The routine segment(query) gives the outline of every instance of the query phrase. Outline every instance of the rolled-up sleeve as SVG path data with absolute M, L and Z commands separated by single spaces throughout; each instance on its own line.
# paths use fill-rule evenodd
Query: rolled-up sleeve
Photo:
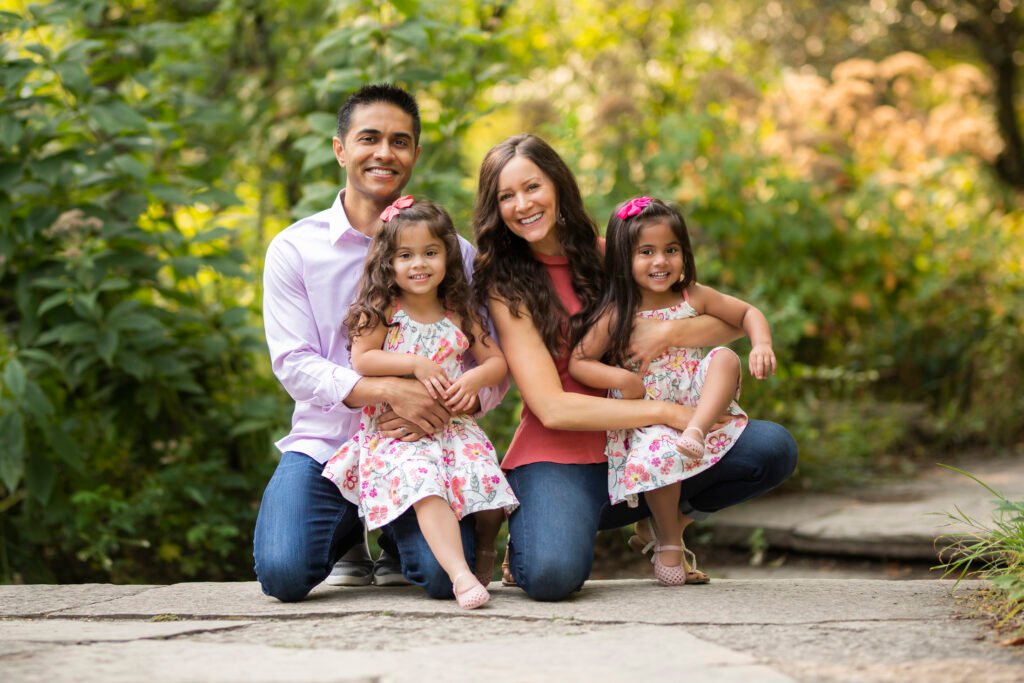
M 294 246 L 283 240 L 275 239 L 268 249 L 265 263 L 263 309 L 265 330 L 273 371 L 289 395 L 297 402 L 306 402 L 320 407 L 325 413 L 336 409 L 354 412 L 359 408 L 350 408 L 343 403 L 362 376 L 351 369 L 326 359 L 303 279 L 301 258 Z

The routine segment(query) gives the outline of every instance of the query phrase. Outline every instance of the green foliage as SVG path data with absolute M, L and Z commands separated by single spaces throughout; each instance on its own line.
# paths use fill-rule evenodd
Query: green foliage
M 209 133 L 195 114 L 216 122 L 216 103 L 156 86 L 161 77 L 150 68 L 161 45 L 178 47 L 182 36 L 157 39 L 153 24 L 137 27 L 111 20 L 103 3 L 54 3 L 8 18 L 17 40 L 5 50 L 0 205 L 0 370 L 0 421 L 4 437 L 0 443 L 0 579 L 7 581 L 170 580 L 185 577 L 222 578 L 241 574 L 248 563 L 245 539 L 253 525 L 256 496 L 269 472 L 269 432 L 280 423 L 281 406 L 270 383 L 256 374 L 264 352 L 255 312 L 236 279 L 249 276 L 244 253 L 233 244 L 232 232 L 201 218 L 214 216 L 237 199 L 218 185 L 218 164 L 183 163 L 196 136 Z

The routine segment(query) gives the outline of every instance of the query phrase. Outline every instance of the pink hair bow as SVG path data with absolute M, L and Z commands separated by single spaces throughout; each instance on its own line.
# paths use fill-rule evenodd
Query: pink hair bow
M 390 222 L 391 220 L 399 215 L 401 209 L 407 208 L 413 205 L 414 201 L 413 197 L 411 195 L 407 195 L 398 198 L 381 213 L 380 217 L 383 222 Z
M 616 213 L 617 217 L 622 220 L 639 214 L 651 203 L 652 199 L 647 196 L 641 196 L 630 200 L 623 205 Z

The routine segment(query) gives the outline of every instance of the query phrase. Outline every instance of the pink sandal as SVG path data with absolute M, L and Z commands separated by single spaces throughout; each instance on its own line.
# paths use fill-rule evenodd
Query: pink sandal
M 475 576 L 472 572 L 467 571 L 456 576 L 453 582 L 453 593 L 459 606 L 464 609 L 475 609 L 480 607 L 488 602 L 490 598 L 490 594 Z M 457 589 L 457 585 L 465 576 L 472 580 L 472 585 L 461 591 Z
M 683 552 L 684 548 L 682 546 L 670 545 L 665 546 L 655 546 L 653 551 L 652 562 L 654 566 L 654 573 L 656 578 L 661 585 L 668 586 L 675 586 L 684 585 L 687 581 L 687 576 L 683 560 L 678 566 L 666 566 L 661 563 L 659 553 L 667 551 L 676 551 Z
M 684 431 L 680 439 L 676 444 L 676 450 L 688 458 L 697 461 L 703 458 L 705 451 L 704 434 L 699 428 L 693 427 L 688 427 Z M 698 440 L 688 435 L 689 432 L 695 432 L 699 435 L 700 439 Z

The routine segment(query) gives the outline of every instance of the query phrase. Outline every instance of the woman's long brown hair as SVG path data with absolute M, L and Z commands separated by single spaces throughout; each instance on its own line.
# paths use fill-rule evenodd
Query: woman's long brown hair
M 486 334 L 474 297 L 467 281 L 460 243 L 449 214 L 440 206 L 428 200 L 416 200 L 412 206 L 400 210 L 399 215 L 386 222 L 381 222 L 370 246 L 356 298 L 349 310 L 344 323 L 348 331 L 350 347 L 352 339 L 380 325 L 388 326 L 387 310 L 402 292 L 397 285 L 392 261 L 398 244 L 398 237 L 402 229 L 416 223 L 424 223 L 433 235 L 442 241 L 446 250 L 445 275 L 437 290 L 437 296 L 445 310 L 454 314 L 471 347 L 475 340 L 472 330 L 474 323 Z
M 498 203 L 499 177 L 508 162 L 517 155 L 532 161 L 553 183 L 557 192 L 559 214 L 555 225 L 556 236 L 568 261 L 573 290 L 586 310 L 596 304 L 602 293 L 605 279 L 598 247 L 598 231 L 595 223 L 585 210 L 579 188 L 571 171 L 557 153 L 543 140 L 533 135 L 525 134 L 512 137 L 493 147 L 486 155 L 481 165 L 473 223 L 478 251 L 475 263 L 473 286 L 481 302 L 496 298 L 505 303 L 516 318 L 528 313 L 550 353 L 557 357 L 566 353 L 570 320 L 567 312 L 555 293 L 553 284 L 542 263 L 533 257 L 528 243 L 510 230 L 502 219 Z

